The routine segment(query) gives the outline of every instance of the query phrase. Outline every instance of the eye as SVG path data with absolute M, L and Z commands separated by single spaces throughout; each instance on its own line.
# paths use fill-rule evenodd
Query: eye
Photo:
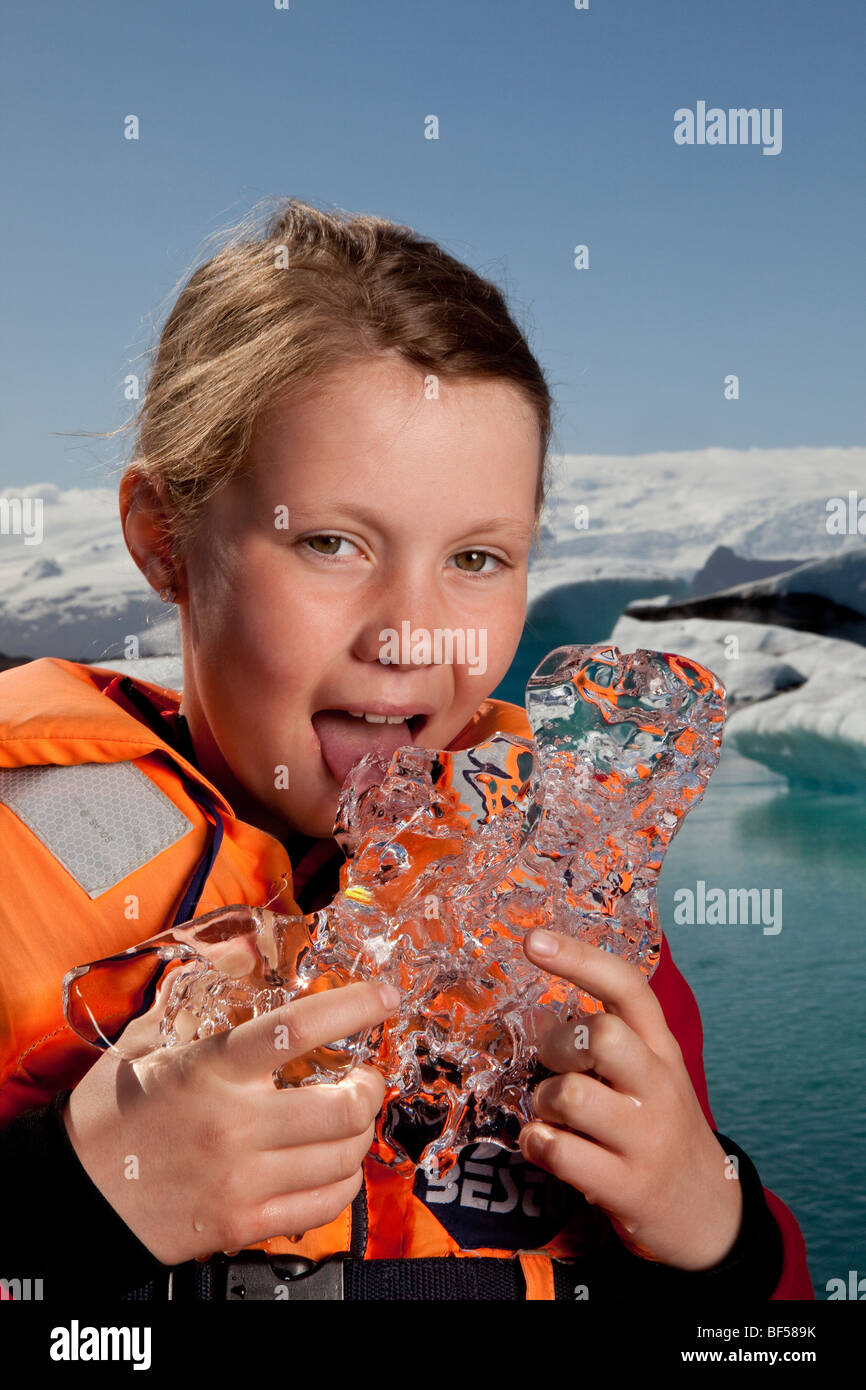
M 484 563 L 489 560 L 495 562 L 495 566 L 499 566 L 502 562 L 492 553 L 474 549 L 458 552 L 453 558 L 458 562 L 457 566 L 465 573 L 479 574 L 495 572 L 495 569 L 484 570 Z M 460 565 L 461 558 L 465 558 L 468 563 Z
M 322 533 L 317 535 L 306 538 L 304 543 L 313 548 L 315 553 L 328 556 L 333 556 L 339 553 L 338 548 L 341 544 L 354 545 L 349 539 L 343 536 Z

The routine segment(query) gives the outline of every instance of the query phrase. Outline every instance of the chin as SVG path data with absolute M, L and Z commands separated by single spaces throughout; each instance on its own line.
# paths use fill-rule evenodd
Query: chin
M 304 809 L 303 822 L 297 827 L 302 834 L 318 838 L 329 838 L 333 835 L 334 823 L 336 818 L 341 789 L 336 787 L 333 778 L 329 778 L 330 787 L 315 796 L 311 796 Z

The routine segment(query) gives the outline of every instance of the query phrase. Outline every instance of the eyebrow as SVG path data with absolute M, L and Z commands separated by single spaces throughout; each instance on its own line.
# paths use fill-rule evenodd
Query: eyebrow
M 480 520 L 472 525 L 468 530 L 473 531 L 495 532 L 512 535 L 518 538 L 526 538 L 531 536 L 533 532 L 533 525 L 515 521 L 504 517 L 495 517 Z
M 495 516 L 474 521 L 461 535 L 467 536 L 480 532 L 509 535 L 519 540 L 529 539 L 533 534 L 534 525 L 521 522 L 502 516 Z M 346 502 L 331 501 L 313 509 L 290 508 L 290 515 L 301 519 L 314 517 L 327 507 L 331 506 L 367 524 L 378 528 L 381 524 L 381 515 L 361 506 Z

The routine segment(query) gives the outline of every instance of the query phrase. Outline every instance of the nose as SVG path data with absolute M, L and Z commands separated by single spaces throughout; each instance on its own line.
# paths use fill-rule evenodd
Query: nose
M 432 656 L 420 641 L 412 642 L 412 633 L 429 632 L 449 627 L 449 605 L 429 575 L 403 569 L 383 576 L 361 596 L 357 631 L 352 647 L 354 655 L 365 662 L 375 662 L 405 670 L 434 664 Z

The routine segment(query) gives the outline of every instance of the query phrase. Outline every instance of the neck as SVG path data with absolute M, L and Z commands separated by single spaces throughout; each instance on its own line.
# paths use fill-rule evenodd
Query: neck
M 288 831 L 284 828 L 282 833 L 279 837 L 286 850 L 292 865 L 296 865 L 313 846 L 321 842 L 319 839 L 294 831 Z

